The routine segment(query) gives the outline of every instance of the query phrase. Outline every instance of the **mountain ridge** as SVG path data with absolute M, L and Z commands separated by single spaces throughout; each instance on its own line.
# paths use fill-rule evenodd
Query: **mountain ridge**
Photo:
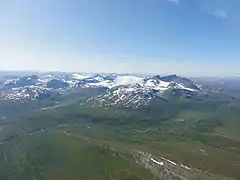
M 144 97 L 145 101 L 151 98 L 159 97 L 165 99 L 161 95 L 166 91 L 173 90 L 173 92 L 178 94 L 183 95 L 187 94 L 192 96 L 196 94 L 201 89 L 195 84 L 190 80 L 186 78 L 175 75 L 164 76 L 162 77 L 158 75 L 151 77 L 142 77 L 130 75 L 121 75 L 111 74 L 107 75 L 101 74 L 78 74 L 74 73 L 64 77 L 60 76 L 46 75 L 42 76 L 38 75 L 31 75 L 12 79 L 10 78 L 5 79 L 4 83 L 0 87 L 0 99 L 7 99 L 16 100 L 23 99 L 34 100 L 38 97 L 45 96 L 42 94 L 51 92 L 58 93 L 63 93 L 68 91 L 72 89 L 84 88 L 97 87 L 105 87 L 108 91 L 103 92 L 102 97 L 106 97 L 103 93 L 110 93 L 115 90 L 115 93 L 112 93 L 113 97 L 108 98 L 113 99 L 120 101 L 124 104 L 123 101 L 131 101 L 134 105 L 137 98 L 139 101 L 137 104 L 142 105 L 139 102 L 146 103 L 140 100 Z M 116 90 L 121 91 L 121 95 L 117 97 Z M 33 96 L 30 95 L 30 91 L 37 93 Z M 179 91 L 174 91 L 175 89 L 179 89 Z M 123 98 L 124 95 L 126 99 Z M 31 98 L 28 97 L 35 97 Z

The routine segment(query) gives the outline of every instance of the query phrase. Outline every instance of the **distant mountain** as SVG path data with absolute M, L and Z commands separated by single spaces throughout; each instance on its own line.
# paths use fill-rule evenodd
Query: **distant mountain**
M 36 100 L 42 100 L 48 98 L 55 93 L 59 93 L 50 88 L 47 88 L 36 86 L 31 85 L 31 86 L 15 88 L 10 89 L 10 90 L 5 91 L 1 93 L 0 94 L 0 99 L 3 100 L 10 100 L 20 102 L 24 102 Z
M 36 75 L 30 75 L 32 76 L 28 76 L 14 79 L 9 79 L 4 82 L 0 87 L 0 90 L 8 90 L 12 88 L 24 87 L 25 86 L 36 85 L 37 81 L 39 77 Z
M 113 105 L 117 105 L 123 107 L 127 107 L 136 108 L 149 105 L 153 101 L 166 102 L 169 96 L 187 97 L 187 98 L 198 95 L 199 87 L 190 80 L 186 78 L 182 78 L 175 75 L 166 77 L 154 76 L 150 78 L 142 78 L 134 76 L 126 75 L 128 76 L 118 76 L 115 80 L 115 86 L 109 89 L 96 97 L 90 98 L 88 102 L 94 104 L 92 105 L 99 106 L 108 107 Z
M 160 96 L 157 91 L 148 87 L 144 87 L 138 84 L 130 84 L 128 85 L 122 85 L 109 89 L 96 97 L 88 99 L 88 103 L 91 102 L 95 105 L 99 106 L 108 107 L 114 105 L 116 105 L 124 107 L 129 107 L 136 108 L 146 106 L 153 99 L 158 99 L 161 101 L 166 100 Z
M 180 77 L 176 75 L 164 76 L 162 77 L 158 75 L 151 77 L 142 77 L 130 75 L 102 74 L 80 74 L 75 73 L 62 76 L 58 76 L 50 74 L 38 75 L 33 75 L 22 77 L 4 79 L 2 85 L 0 85 L 0 91 L 2 91 L 0 98 L 3 99 L 13 99 L 17 100 L 26 98 L 27 99 L 34 100 L 45 95 L 40 94 L 50 94 L 47 92 L 56 92 L 63 93 L 72 89 L 93 87 L 98 88 L 106 88 L 106 90 L 97 97 L 93 97 L 95 102 L 99 101 L 101 105 L 107 106 L 115 104 L 126 106 L 139 107 L 148 104 L 153 99 L 166 100 L 166 92 L 168 94 L 188 97 L 197 95 L 200 90 L 199 86 L 190 80 L 184 77 Z
M 0 87 L 5 81 L 5 79 L 4 78 L 0 76 Z
M 66 82 L 60 80 L 54 79 L 50 81 L 47 83 L 47 88 L 58 89 L 66 88 L 69 87 L 69 84 Z
M 200 90 L 199 86 L 198 86 L 191 81 L 191 80 L 184 77 L 180 77 L 174 74 L 174 75 L 165 76 L 163 77 L 157 76 L 155 77 L 163 81 L 168 82 L 173 82 L 183 86 L 186 88 L 192 88 L 190 89 Z

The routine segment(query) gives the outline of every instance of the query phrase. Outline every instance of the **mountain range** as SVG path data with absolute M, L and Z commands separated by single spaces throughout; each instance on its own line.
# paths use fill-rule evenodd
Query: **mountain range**
M 83 88 L 101 88 L 106 89 L 100 95 L 95 98 L 95 100 L 99 100 L 99 102 L 114 101 L 114 103 L 118 103 L 124 106 L 132 105 L 133 104 L 137 106 L 147 103 L 150 99 L 155 98 L 164 99 L 164 95 L 166 92 L 177 95 L 189 97 L 197 95 L 202 88 L 189 79 L 175 75 L 163 76 L 162 77 L 158 75 L 150 77 L 141 77 L 130 75 L 121 75 L 111 74 L 107 75 L 99 74 L 78 74 L 74 73 L 63 76 L 45 75 L 33 75 L 21 77 L 16 77 L 12 78 L 8 76 L 7 77 L 1 76 L 0 95 L 0 99 L 5 100 L 9 100 L 23 102 L 47 98 L 53 95 L 60 95 L 72 90 Z

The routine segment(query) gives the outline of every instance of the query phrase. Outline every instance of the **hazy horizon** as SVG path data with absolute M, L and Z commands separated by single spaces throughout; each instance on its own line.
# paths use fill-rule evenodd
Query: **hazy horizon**
M 175 75 L 182 77 L 191 78 L 215 78 L 219 79 L 226 78 L 240 78 L 240 75 L 197 75 L 189 75 L 178 73 L 164 73 L 166 74 L 160 73 L 131 73 L 113 72 L 93 72 L 85 71 L 87 72 L 81 71 L 60 71 L 52 70 L 54 71 L 48 70 L 50 71 L 27 70 L 0 70 L 0 77 L 3 76 L 9 76 L 7 75 L 14 76 L 25 76 L 49 74 L 50 75 L 55 75 L 59 76 L 61 73 L 61 75 L 78 74 L 90 74 L 94 75 L 98 74 L 105 75 L 113 74 L 120 75 L 126 75 L 142 77 L 150 77 L 154 76 L 159 75 L 162 77 L 164 76 Z

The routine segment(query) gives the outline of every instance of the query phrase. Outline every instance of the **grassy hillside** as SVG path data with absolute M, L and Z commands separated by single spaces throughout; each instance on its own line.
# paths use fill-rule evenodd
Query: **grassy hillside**
M 21 106 L 21 113 L 16 113 L 0 121 L 0 180 L 22 180 L 35 179 L 39 180 L 60 179 L 153 179 L 152 174 L 142 166 L 135 163 L 129 153 L 133 150 L 150 153 L 157 157 L 165 157 L 180 164 L 185 164 L 193 168 L 199 169 L 206 173 L 212 173 L 240 179 L 240 149 L 239 132 L 240 100 L 223 96 L 198 97 L 187 99 L 173 97 L 167 102 L 152 102 L 148 108 L 142 108 L 134 110 L 117 106 L 105 108 L 85 104 L 79 105 L 92 94 L 98 94 L 98 91 L 94 90 L 85 96 L 86 92 L 78 92 L 70 93 L 60 97 L 55 97 L 58 101 L 59 106 L 54 106 L 47 108 L 33 108 L 30 112 L 28 106 Z
M 141 179 L 152 179 L 153 177 L 150 172 L 132 161 L 126 157 L 111 153 L 108 152 L 108 149 L 103 146 L 99 146 L 99 144 L 95 144 L 85 140 L 74 138 L 59 132 L 48 132 L 44 133 L 41 133 L 30 136 L 19 137 L 10 142 L 5 143 L 0 146 L 1 155 L 0 158 L 0 180 L 30 180 L 34 179 L 45 180 L 55 180 L 62 179 L 60 180 L 79 179 L 99 180 L 114 179 L 132 179 L 136 180 Z

